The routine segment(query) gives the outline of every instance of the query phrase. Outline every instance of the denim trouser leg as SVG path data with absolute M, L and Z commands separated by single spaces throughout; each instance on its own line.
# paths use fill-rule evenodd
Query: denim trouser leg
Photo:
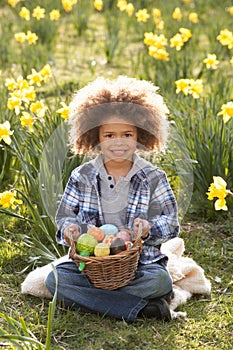
M 56 265 L 58 276 L 58 300 L 64 302 L 64 306 L 72 306 L 76 309 L 104 314 L 120 319 L 124 319 L 128 321 L 135 321 L 139 311 L 147 305 L 148 301 L 143 298 L 157 297 L 161 296 L 171 291 L 171 286 L 170 277 L 165 268 L 158 264 L 147 265 L 139 267 L 135 280 L 129 285 L 113 291 L 100 289 L 93 286 L 85 275 L 79 272 L 78 268 L 74 262 L 71 261 Z M 46 282 L 46 286 L 53 295 L 55 291 L 55 281 L 54 274 L 52 271 L 48 276 Z M 152 265 L 155 267 L 152 270 Z

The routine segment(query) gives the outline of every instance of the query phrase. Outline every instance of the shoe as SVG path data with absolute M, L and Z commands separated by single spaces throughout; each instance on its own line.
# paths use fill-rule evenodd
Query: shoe
M 166 322 L 171 320 L 171 315 L 169 307 L 167 301 L 163 298 L 158 298 L 154 299 L 151 299 L 149 300 L 147 305 L 140 311 L 139 316 L 139 317 L 142 316 L 146 318 L 157 318 L 155 319 L 166 321 Z

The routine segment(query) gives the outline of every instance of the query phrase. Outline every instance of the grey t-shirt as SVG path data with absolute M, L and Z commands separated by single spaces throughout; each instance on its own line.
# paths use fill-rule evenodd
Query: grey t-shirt
M 139 171 L 137 170 L 144 168 L 148 163 L 146 161 L 134 154 L 134 162 L 132 167 L 126 176 L 120 176 L 116 183 L 113 177 L 107 173 L 103 160 L 103 156 L 101 154 L 93 160 L 93 164 L 100 176 L 101 203 L 104 215 L 105 222 L 117 226 L 119 229 L 125 227 L 126 215 L 126 211 L 128 203 L 128 194 L 130 185 L 130 181 L 133 176 Z

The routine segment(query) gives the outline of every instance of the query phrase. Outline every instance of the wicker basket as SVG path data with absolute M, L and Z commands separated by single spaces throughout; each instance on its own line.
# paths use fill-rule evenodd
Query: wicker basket
M 130 283 L 134 279 L 142 246 L 141 234 L 136 239 L 131 249 L 123 251 L 118 254 L 101 257 L 97 257 L 93 256 L 85 257 L 77 254 L 76 249 L 76 243 L 72 242 L 70 250 L 70 256 L 76 263 L 79 267 L 80 262 L 85 262 L 85 267 L 82 273 L 85 273 L 89 278 L 95 287 L 98 288 L 110 290 L 114 290 Z

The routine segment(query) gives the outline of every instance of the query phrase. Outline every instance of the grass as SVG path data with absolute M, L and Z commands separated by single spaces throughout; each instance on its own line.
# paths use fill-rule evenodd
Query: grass
M 189 222 L 187 218 L 182 226 L 181 234 L 186 246 L 185 255 L 191 257 L 203 267 L 207 278 L 211 280 L 212 288 L 212 293 L 210 297 L 200 296 L 194 297 L 178 309 L 187 312 L 187 318 L 175 320 L 169 323 L 156 322 L 155 320 L 138 320 L 135 324 L 130 324 L 99 315 L 83 314 L 72 311 L 65 311 L 57 306 L 52 327 L 52 334 L 51 349 L 83 349 L 87 350 L 106 349 L 145 349 L 149 350 L 162 349 L 168 350 L 173 349 L 227 349 L 231 349 L 233 326 L 232 311 L 233 297 L 232 290 L 233 286 L 232 279 L 233 241 L 230 231 L 232 227 L 232 222 L 215 224 L 195 222 Z M 20 286 L 26 275 L 18 273 L 26 266 L 29 252 L 23 244 L 19 233 L 19 224 L 15 222 L 15 227 L 12 222 L 7 224 L 7 228 L 1 238 L 0 249 L 1 253 L 0 264 L 1 273 L 0 278 L 0 292 L 1 298 L 0 311 L 16 319 L 22 316 L 31 332 L 35 335 L 38 340 L 45 344 L 46 336 L 49 300 L 42 300 L 33 296 L 21 295 Z M 4 320 L 0 318 L 0 326 L 6 329 L 7 325 Z M 21 231 L 26 229 L 26 227 L 21 227 Z M 7 349 L 11 347 L 3 346 Z
M 186 249 L 185 255 L 193 258 L 205 271 L 206 277 L 211 280 L 212 292 L 210 297 L 196 296 L 178 309 L 187 312 L 187 318 L 175 320 L 166 324 L 152 320 L 138 320 L 134 325 L 102 316 L 62 310 L 57 306 L 52 327 L 51 349 L 108 350 L 144 349 L 148 350 L 195 349 L 232 350 L 233 328 L 232 290 L 233 240 L 232 236 L 233 220 L 229 217 L 215 222 L 195 221 L 196 216 L 194 211 L 191 219 L 187 216 L 183 221 L 181 235 L 185 242 Z M 224 0 L 221 6 L 210 1 L 200 1 L 198 7 L 202 9 L 200 26 L 203 26 L 203 34 L 193 35 L 200 42 L 190 41 L 191 48 L 187 49 L 184 61 L 177 62 L 176 70 L 169 70 L 160 62 L 156 65 L 153 60 L 145 55 L 142 26 L 128 27 L 127 38 L 123 29 L 119 34 L 119 44 L 116 48 L 112 61 L 107 63 L 103 18 L 99 13 L 92 14 L 87 29 L 80 38 L 73 31 L 72 20 L 67 17 L 60 27 L 57 42 L 56 51 L 51 54 L 50 60 L 57 80 L 54 87 L 54 81 L 46 87 L 45 96 L 52 103 L 60 96 L 68 102 L 74 91 L 99 76 L 114 77 L 123 74 L 156 81 L 156 85 L 161 85 L 161 92 L 167 98 L 169 103 L 178 109 L 177 118 L 189 111 L 186 101 L 184 113 L 181 109 L 181 97 L 174 94 L 174 80 L 184 75 L 191 76 L 195 68 L 203 69 L 190 63 L 200 62 L 207 52 L 219 50 L 218 54 L 227 51 L 215 42 L 215 37 L 224 26 L 228 27 L 228 20 L 222 14 L 228 2 Z M 23 235 L 28 234 L 29 228 L 26 223 L 0 215 L 0 328 L 15 334 L 23 333 L 22 326 L 24 321 L 27 328 L 39 342 L 46 344 L 49 301 L 21 294 L 20 287 L 29 270 L 22 272 L 28 265 L 31 254 L 30 247 L 24 245 Z M 216 92 L 215 96 L 225 95 L 227 100 L 231 90 L 226 87 L 225 81 L 229 80 L 229 87 L 232 79 L 232 72 L 227 79 L 224 74 L 222 78 L 226 91 Z M 165 10 L 170 14 L 174 5 L 180 5 L 179 1 L 167 2 Z M 0 339 L 0 347 L 7 349 L 14 348 L 8 343 Z M 14 65 L 11 72 L 15 76 L 19 75 L 19 65 Z M 9 77 L 9 71 L 2 69 L 2 77 Z M 163 1 L 158 1 L 158 7 L 162 6 Z M 179 55 L 174 51 L 171 57 Z M 169 37 L 177 31 L 169 32 Z M 218 12 L 214 13 L 213 5 Z M 219 74 L 223 74 L 223 69 Z

